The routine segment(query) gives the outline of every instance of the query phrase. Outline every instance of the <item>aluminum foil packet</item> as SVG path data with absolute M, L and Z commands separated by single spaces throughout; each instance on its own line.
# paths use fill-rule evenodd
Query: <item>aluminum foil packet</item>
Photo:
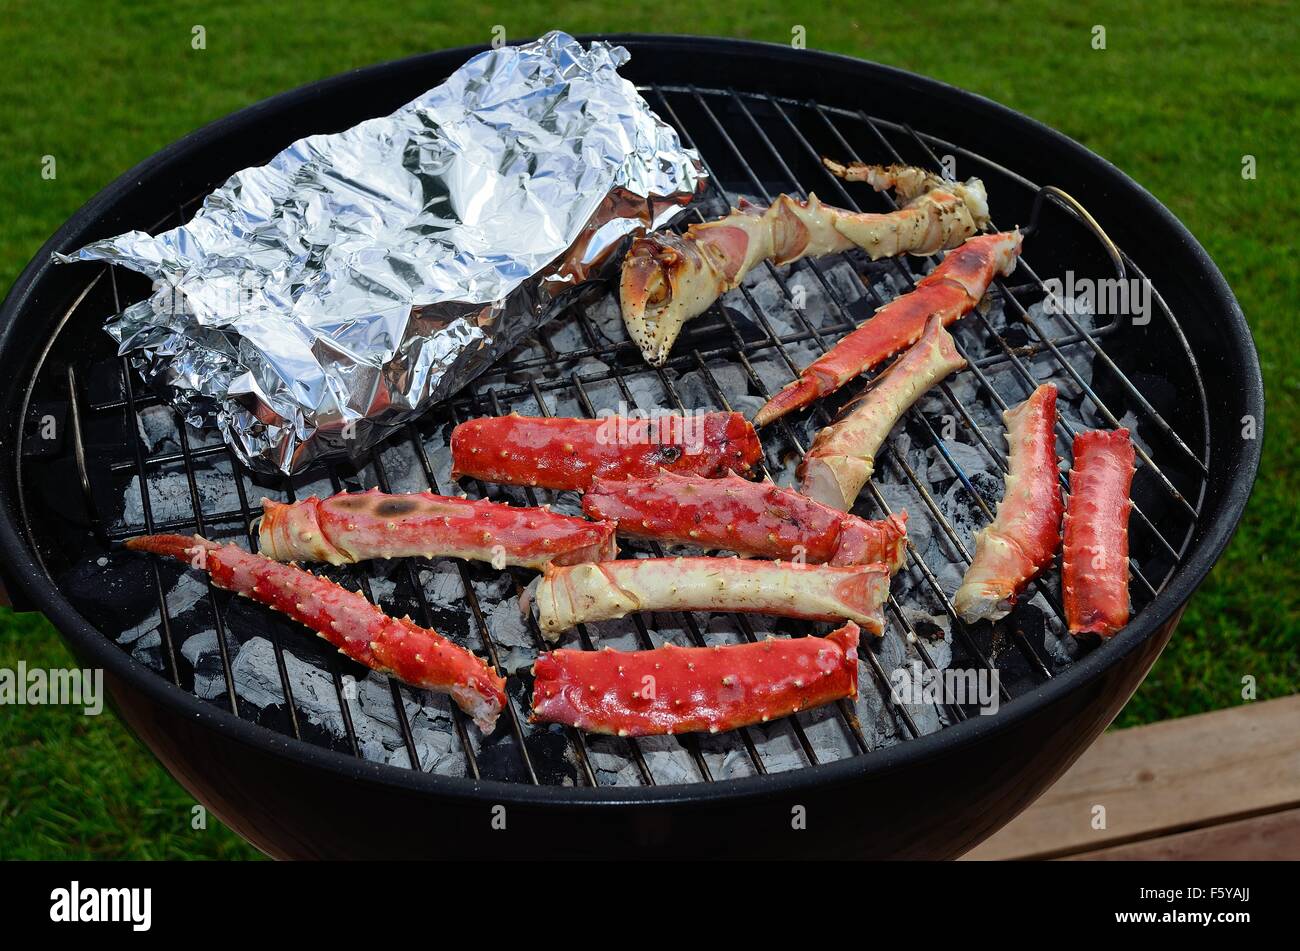
M 365 121 L 345 131 L 297 140 L 264 166 L 241 170 L 212 193 L 188 223 L 154 237 L 138 230 L 91 244 L 59 261 L 107 261 L 150 276 L 154 294 L 107 320 L 106 329 L 148 383 L 163 387 L 191 425 L 219 427 L 227 444 L 252 469 L 293 474 L 321 457 L 343 454 L 356 458 L 397 427 L 453 393 L 572 301 L 583 285 L 610 275 L 625 237 L 666 224 L 704 185 L 702 164 L 616 70 L 630 57 L 624 48 L 596 41 L 587 49 L 565 33 L 553 32 L 530 44 L 491 50 L 474 57 L 443 83 L 389 115 Z

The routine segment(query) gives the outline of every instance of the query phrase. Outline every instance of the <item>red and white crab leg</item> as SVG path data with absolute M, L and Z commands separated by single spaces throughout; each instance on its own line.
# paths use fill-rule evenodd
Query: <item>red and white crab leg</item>
M 589 517 L 617 521 L 620 533 L 770 558 L 842 565 L 884 563 L 897 572 L 906 552 L 906 512 L 881 521 L 870 521 L 832 508 L 791 489 L 779 487 L 770 482 L 757 483 L 734 476 L 712 479 L 664 473 L 649 479 L 621 480 L 597 479 L 583 497 L 583 510 Z
M 1127 428 L 1110 432 L 1090 431 L 1076 435 L 1073 445 L 1074 460 L 1065 517 L 1062 568 L 1064 608 L 1069 629 L 1074 634 L 1095 633 L 1104 638 L 1113 635 L 1127 623 L 1130 615 L 1128 547 L 1128 522 L 1131 509 L 1130 489 L 1134 470 L 1135 452 Z
M 494 502 L 441 496 L 426 492 L 406 495 L 390 495 L 374 490 L 362 493 L 342 493 L 323 500 L 314 496 L 288 505 L 265 498 L 259 532 L 261 553 L 278 561 L 318 561 L 338 565 L 376 558 L 449 556 L 489 562 L 498 568 L 515 565 L 539 569 L 547 563 L 566 564 L 613 559 L 617 554 L 614 524 L 558 514 L 543 508 L 516 507 Z
M 907 253 L 924 255 L 955 246 L 987 224 L 988 212 L 984 185 L 976 178 L 964 184 L 949 183 L 924 170 L 895 167 L 880 170 L 870 182 L 878 190 L 897 186 L 908 204 L 886 214 L 858 213 L 824 205 L 811 193 L 806 202 L 783 194 L 766 210 L 748 204 L 720 219 L 691 226 L 684 234 L 661 231 L 635 240 L 623 264 L 620 286 L 621 308 L 628 331 L 649 363 L 662 366 L 684 323 L 704 312 L 723 293 L 738 286 L 745 275 L 765 259 L 781 265 L 803 258 L 861 248 L 873 259 Z
M 532 598 L 538 606 L 539 627 L 550 640 L 578 624 L 620 618 L 639 611 L 716 611 L 760 613 L 822 621 L 850 619 L 876 635 L 884 631 L 881 605 L 888 593 L 890 574 L 887 565 L 832 566 L 729 558 L 682 557 L 619 560 L 563 567 L 547 566 Z M 526 593 L 521 605 L 527 610 L 529 597 Z
M 1024 403 L 1003 413 L 1010 448 L 1004 494 L 992 523 L 977 533 L 974 557 L 953 600 L 954 610 L 969 624 L 982 619 L 997 620 L 1009 613 L 1021 591 L 1050 563 L 1060 544 L 1062 500 L 1055 444 L 1056 406 L 1057 390 L 1053 384 L 1041 384 Z
M 588 732 L 624 736 L 640 736 L 729 730 L 789 715 L 857 694 L 857 652 L 859 628 L 851 621 L 825 637 L 772 638 L 756 643 L 697 648 L 665 647 L 635 652 L 560 650 L 540 654 L 534 664 L 532 721 L 566 724 Z
M 917 341 L 931 317 L 939 317 L 947 326 L 977 306 L 995 275 L 1011 273 L 1020 252 L 1022 236 L 1016 231 L 972 237 L 951 253 L 911 291 L 881 307 L 859 327 L 841 339 L 829 351 L 804 369 L 798 378 L 779 391 L 755 416 L 755 424 L 760 427 L 834 392 L 855 377 L 875 367 L 900 350 Z
M 642 478 L 657 474 L 662 469 L 714 478 L 732 471 L 745 474 L 762 455 L 762 447 L 752 426 L 740 413 L 715 412 L 690 415 L 612 416 L 593 419 L 509 416 L 477 418 L 457 425 L 451 437 L 454 477 L 467 476 L 497 483 L 584 491 L 594 478 Z
M 127 540 L 127 548 L 179 559 L 209 573 L 214 584 L 260 602 L 311 628 L 349 657 L 374 670 L 390 674 L 413 686 L 449 695 L 486 735 L 491 732 L 506 700 L 504 679 L 482 660 L 434 631 L 418 626 L 408 618 L 393 619 L 360 595 L 307 571 L 247 552 L 235 545 L 213 543 L 198 536 L 152 535 Z
M 902 414 L 927 390 L 954 371 L 967 365 L 957 352 L 953 341 L 939 318 L 932 318 L 920 339 L 880 376 L 843 418 L 819 431 L 797 472 L 801 480 L 800 490 L 806 495 L 836 509 L 848 511 L 873 473 L 875 455 Z

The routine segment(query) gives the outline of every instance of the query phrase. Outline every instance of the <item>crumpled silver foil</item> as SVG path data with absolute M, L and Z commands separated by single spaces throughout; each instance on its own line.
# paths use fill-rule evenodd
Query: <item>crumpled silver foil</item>
M 163 386 L 191 425 L 219 427 L 226 442 L 249 467 L 293 474 L 326 455 L 359 456 L 396 427 L 453 393 L 566 305 L 583 284 L 609 274 L 626 236 L 665 224 L 703 187 L 700 159 L 616 71 L 630 56 L 625 49 L 596 41 L 588 50 L 565 33 L 553 32 L 526 46 L 497 48 L 474 57 L 442 84 L 388 116 L 368 120 L 341 133 L 301 138 L 264 166 L 240 171 L 209 196 L 189 223 L 155 237 L 139 231 L 97 241 L 59 261 L 108 260 L 152 277 L 155 293 L 108 320 L 105 327 L 147 382 Z

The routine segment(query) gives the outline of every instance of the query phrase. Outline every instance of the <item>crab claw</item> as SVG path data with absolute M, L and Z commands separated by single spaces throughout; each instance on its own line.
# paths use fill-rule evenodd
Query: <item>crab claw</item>
M 665 310 L 673 299 L 673 275 L 683 266 L 685 258 L 681 250 L 673 246 L 681 240 L 676 234 L 666 233 L 649 238 L 641 238 L 634 242 L 623 265 L 620 283 L 620 298 L 623 315 L 630 334 L 649 362 L 657 366 L 663 364 L 680 329 L 682 321 L 673 322 Z

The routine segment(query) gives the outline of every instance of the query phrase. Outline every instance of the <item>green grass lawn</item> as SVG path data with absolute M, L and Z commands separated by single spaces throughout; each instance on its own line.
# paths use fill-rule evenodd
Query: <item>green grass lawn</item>
M 574 33 L 635 30 L 728 35 L 788 43 L 795 24 L 805 27 L 808 45 L 897 65 L 987 95 L 1061 130 L 1122 167 L 1171 208 L 1207 247 L 1238 295 L 1259 344 L 1268 396 L 1268 430 L 1262 474 L 1237 538 L 1187 611 L 1173 641 L 1118 723 L 1126 726 L 1238 704 L 1243 676 L 1254 676 L 1261 700 L 1300 690 L 1300 561 L 1293 550 L 1300 539 L 1299 364 L 1293 310 L 1283 296 L 1300 285 L 1293 235 L 1285 230 L 1300 206 L 1296 156 L 1299 49 L 1295 8 L 1287 3 L 1056 4 L 946 3 L 778 2 L 709 4 L 664 0 L 641 11 L 619 3 L 518 0 L 491 14 L 482 2 L 323 2 L 292 12 L 261 3 L 192 4 L 145 0 L 128 5 L 69 0 L 54 5 L 2 1 L 0 23 L 0 289 L 7 288 L 41 243 L 90 196 L 131 165 L 201 124 L 290 87 L 359 66 L 439 48 L 488 41 L 495 23 L 517 38 L 559 27 Z M 0 858 L 73 857 L 169 858 L 250 856 L 254 852 L 214 821 L 204 831 L 191 830 L 191 800 L 109 714 L 88 719 L 59 708 L 6 707 L 0 710 Z M 0 612 L 0 668 L 69 666 L 71 659 L 52 627 L 39 617 Z M 1258 179 L 1244 182 L 1239 171 L 1245 154 L 1257 157 Z M 56 156 L 57 179 L 42 179 L 42 156 Z M 1090 47 L 1095 24 L 1106 27 L 1106 50 Z M 190 48 L 195 24 L 206 29 L 206 50 Z

